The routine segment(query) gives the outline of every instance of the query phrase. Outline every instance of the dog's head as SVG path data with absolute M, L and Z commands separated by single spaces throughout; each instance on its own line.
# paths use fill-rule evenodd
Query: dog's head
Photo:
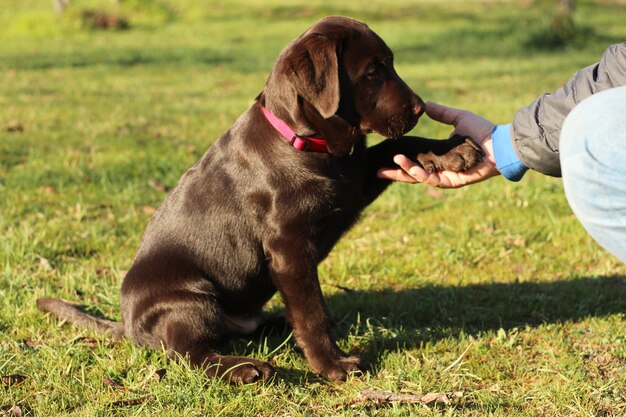
M 286 47 L 279 57 L 260 97 L 263 103 L 300 132 L 304 129 L 322 134 L 327 140 L 330 152 L 337 155 L 348 154 L 358 136 L 374 131 L 386 137 L 393 137 L 403 135 L 415 126 L 423 110 L 423 101 L 400 79 L 393 66 L 393 54 L 384 41 L 363 23 L 346 17 L 333 16 L 322 19 Z

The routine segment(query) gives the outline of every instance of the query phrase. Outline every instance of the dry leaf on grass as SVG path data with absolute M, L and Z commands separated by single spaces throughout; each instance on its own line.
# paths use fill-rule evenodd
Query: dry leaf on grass
M 49 260 L 43 257 L 39 256 L 38 258 L 39 260 L 39 264 L 40 268 L 46 271 L 50 271 L 54 269 L 53 268 L 50 263 Z
M 126 391 L 126 387 L 118 382 L 110 378 L 105 377 L 103 380 L 104 385 L 120 391 Z
M 112 346 L 119 340 L 114 337 L 102 339 L 100 338 L 85 336 L 81 336 L 73 339 L 70 343 L 79 344 L 88 348 L 96 348 L 101 344 L 104 346 Z
M 75 338 L 73 342 L 75 343 L 79 343 L 87 347 L 97 347 L 99 339 L 92 337 L 84 336 L 80 336 L 82 337 Z
M 6 131 L 12 133 L 19 132 L 23 132 L 24 128 L 23 124 L 17 121 L 9 121 L 7 125 L 6 126 Z
M 10 406 L 4 406 L 0 407 L 0 415 L 5 416 L 3 415 L 14 417 L 22 417 L 23 415 L 22 408 L 17 405 L 12 405 Z
M 12 374 L 14 375 L 2 375 L 1 377 L 2 385 L 5 386 L 16 386 L 24 382 L 27 377 L 22 375 Z
M 36 340 L 30 339 L 24 339 L 22 343 L 26 346 L 31 349 L 33 349 L 37 348 L 40 344 L 40 342 Z

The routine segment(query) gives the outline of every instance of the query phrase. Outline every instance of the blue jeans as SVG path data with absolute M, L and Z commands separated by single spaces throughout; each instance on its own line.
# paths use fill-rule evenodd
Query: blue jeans
M 626 85 L 594 94 L 577 105 L 565 119 L 560 136 L 560 158 L 565 194 L 573 211 L 588 233 L 602 246 L 626 264 Z

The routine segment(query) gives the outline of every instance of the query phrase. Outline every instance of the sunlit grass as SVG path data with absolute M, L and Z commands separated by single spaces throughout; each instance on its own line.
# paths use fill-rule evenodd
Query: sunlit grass
M 396 184 L 365 212 L 360 223 L 344 237 L 320 268 L 322 286 L 337 323 L 335 333 L 341 348 L 364 357 L 368 373 L 340 385 L 328 384 L 313 373 L 287 333 L 232 342 L 227 349 L 271 361 L 280 373 L 270 384 L 234 387 L 204 378 L 201 373 L 168 361 L 162 352 L 142 349 L 60 323 L 40 313 L 33 304 L 38 296 L 54 295 L 84 303 L 92 312 L 119 320 L 119 286 L 131 262 L 145 226 L 165 195 L 155 184 L 171 189 L 183 173 L 250 103 L 260 90 L 280 49 L 322 15 L 342 14 L 365 20 L 395 50 L 397 71 L 422 97 L 475 111 L 501 124 L 510 121 L 516 110 L 566 81 L 575 70 L 598 60 L 606 45 L 626 40 L 626 8 L 609 2 L 578 2 L 576 21 L 593 29 L 583 44 L 552 51 L 528 47 L 529 36 L 544 25 L 554 2 L 521 2 L 324 1 L 122 1 L 118 3 L 74 0 L 64 16 L 54 16 L 50 2 L 6 0 L 0 9 L 0 369 L 0 375 L 26 376 L 20 385 L 0 386 L 0 416 L 17 404 L 26 415 L 260 415 L 368 415 L 391 416 L 436 415 L 554 415 L 620 415 L 626 412 L 626 345 L 623 313 L 626 308 L 626 267 L 596 245 L 577 222 L 565 200 L 560 180 L 530 172 L 520 184 L 499 178 L 462 190 L 439 190 Z M 344 405 L 366 388 L 419 393 L 463 390 L 464 396 L 450 406 L 389 405 L 371 408 Z M 79 24 L 80 11 L 101 6 L 128 17 L 131 29 L 123 31 L 88 30 Z M 423 118 L 413 132 L 422 136 L 445 137 L 450 129 Z M 283 304 L 275 297 L 269 308 L 280 314 Z M 142 404 L 115 403 L 145 396 Z

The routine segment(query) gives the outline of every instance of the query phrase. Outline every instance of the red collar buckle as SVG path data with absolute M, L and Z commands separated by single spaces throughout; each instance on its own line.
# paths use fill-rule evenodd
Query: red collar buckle
M 325 140 L 321 138 L 303 136 L 299 135 L 282 120 L 277 117 L 270 111 L 266 108 L 262 106 L 261 109 L 265 117 L 270 123 L 292 147 L 300 151 L 310 151 L 314 152 L 329 153 L 328 148 Z
M 298 150 L 303 151 L 308 151 L 311 145 L 311 141 L 306 137 L 301 136 L 295 133 L 289 143 L 292 146 Z

